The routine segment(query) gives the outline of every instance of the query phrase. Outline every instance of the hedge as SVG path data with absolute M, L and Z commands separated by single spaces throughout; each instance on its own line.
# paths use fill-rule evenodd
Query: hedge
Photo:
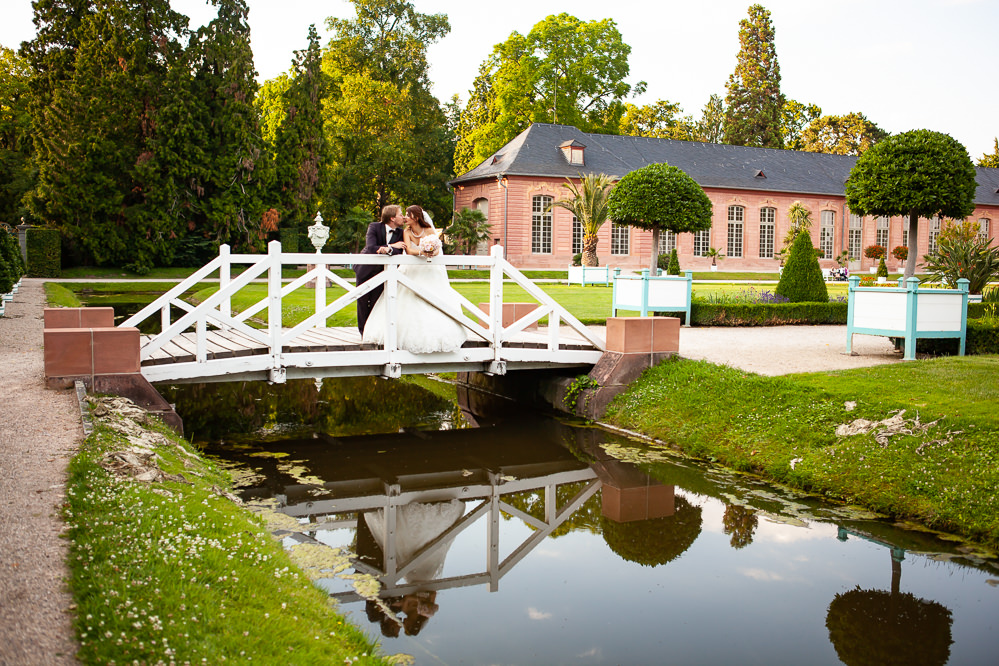
M 692 326 L 766 326 L 789 325 L 845 325 L 847 321 L 847 302 L 832 302 L 824 303 L 816 302 L 765 304 L 711 304 L 694 302 L 691 309 Z
M 28 275 L 32 277 L 59 277 L 61 273 L 61 238 L 59 232 L 53 229 L 39 228 L 32 227 L 27 230 L 27 263 Z
M 969 317 L 967 324 L 966 347 L 966 355 L 999 354 L 999 324 L 992 319 L 973 319 Z M 934 356 L 958 355 L 959 341 L 955 338 L 917 338 L 916 353 Z M 897 349 L 901 349 L 905 341 L 901 338 L 892 338 Z

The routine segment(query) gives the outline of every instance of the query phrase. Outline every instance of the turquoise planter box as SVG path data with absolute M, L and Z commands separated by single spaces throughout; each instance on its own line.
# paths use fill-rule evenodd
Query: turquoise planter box
M 615 269 L 613 287 L 612 316 L 617 316 L 618 310 L 639 311 L 643 317 L 652 312 L 684 312 L 686 316 L 684 322 L 685 327 L 691 325 L 692 271 L 685 271 L 685 277 L 675 276 L 649 276 L 649 270 L 643 270 L 640 275 L 621 275 L 621 269 Z
M 917 338 L 959 338 L 959 355 L 965 355 L 969 280 L 958 279 L 958 289 L 920 289 L 918 278 L 900 279 L 896 287 L 859 287 L 860 276 L 850 276 L 846 351 L 851 354 L 853 334 L 877 335 L 904 339 L 904 360 L 914 360 Z
M 577 284 L 583 285 L 594 284 L 609 286 L 611 282 L 611 271 L 610 267 L 597 267 L 569 266 L 567 283 L 568 285 Z

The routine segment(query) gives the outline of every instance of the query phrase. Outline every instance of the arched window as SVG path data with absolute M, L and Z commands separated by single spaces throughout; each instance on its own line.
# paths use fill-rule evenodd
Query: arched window
M 821 214 L 820 239 L 820 249 L 822 250 L 824 259 L 833 259 L 833 247 L 835 227 L 835 211 L 823 210 Z
M 849 259 L 858 261 L 861 257 L 862 233 L 863 227 L 863 217 L 851 213 L 849 225 L 849 238 L 848 245 Z

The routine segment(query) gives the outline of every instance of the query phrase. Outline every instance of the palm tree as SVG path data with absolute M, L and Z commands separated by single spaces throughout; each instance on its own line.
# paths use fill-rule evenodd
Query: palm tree
M 613 182 L 610 176 L 603 174 L 590 174 L 584 177 L 581 174 L 579 187 L 569 179 L 563 186 L 571 192 L 571 198 L 556 201 L 547 208 L 546 212 L 557 206 L 570 211 L 582 225 L 583 232 L 582 266 L 597 266 L 597 233 L 602 225 L 608 218 L 609 214 L 607 200 Z

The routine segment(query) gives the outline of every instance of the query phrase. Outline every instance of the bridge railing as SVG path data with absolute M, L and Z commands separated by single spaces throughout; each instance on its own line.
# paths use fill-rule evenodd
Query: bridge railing
M 563 324 L 598 349 L 604 350 L 604 342 L 503 257 L 503 247 L 493 245 L 490 255 L 440 255 L 429 260 L 419 257 L 364 254 L 282 253 L 280 241 L 271 241 L 266 255 L 233 254 L 225 244 L 217 257 L 124 322 L 120 326 L 134 326 L 159 315 L 161 332 L 144 338 L 139 357 L 145 361 L 181 333 L 194 330 L 196 343 L 195 363 L 206 363 L 209 345 L 206 333 L 211 329 L 234 330 L 268 349 L 271 381 L 284 381 L 284 370 L 300 361 L 311 365 L 314 359 L 299 359 L 285 350 L 289 343 L 308 330 L 326 327 L 327 319 L 382 284 L 391 318 L 399 285 L 410 287 L 426 301 L 466 328 L 469 339 L 486 341 L 488 350 L 488 371 L 503 375 L 511 341 L 519 332 L 548 316 L 547 351 L 558 351 L 567 340 L 561 329 Z M 460 294 L 460 308 L 448 305 L 453 299 L 439 297 L 416 286 L 399 268 L 404 265 L 424 265 L 428 262 L 442 266 L 472 266 L 489 271 L 489 314 Z M 384 365 L 387 376 L 399 376 L 399 363 L 419 361 L 425 363 L 439 355 L 427 354 L 414 355 L 398 348 L 395 328 L 389 325 L 382 349 L 345 355 L 337 362 L 360 365 Z M 504 285 L 507 281 L 519 286 L 538 302 L 537 307 L 506 327 L 502 321 Z M 314 282 L 314 305 L 310 314 L 299 323 L 284 328 L 282 308 L 285 297 Z M 335 274 L 333 266 L 380 264 L 386 269 L 359 286 Z M 267 295 L 240 312 L 232 312 L 233 297 L 253 282 L 266 279 Z M 197 305 L 183 301 L 182 295 L 218 273 L 219 289 Z M 281 280 L 283 267 L 312 266 L 305 274 L 286 284 Z M 327 280 L 344 290 L 342 295 L 327 304 Z M 266 327 L 250 326 L 251 318 L 266 313 Z M 180 317 L 172 318 L 172 307 L 181 310 Z M 234 276 L 233 266 L 246 266 Z

